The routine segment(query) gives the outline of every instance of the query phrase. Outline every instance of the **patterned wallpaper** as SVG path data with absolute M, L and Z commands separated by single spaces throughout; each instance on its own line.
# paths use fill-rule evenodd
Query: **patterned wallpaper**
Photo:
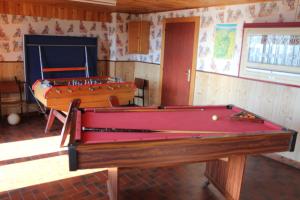
M 73 36 L 90 36 L 99 37 L 99 43 L 98 58 L 101 60 L 138 61 L 160 64 L 161 45 L 162 35 L 162 20 L 165 18 L 182 17 L 199 16 L 201 21 L 198 48 L 198 54 L 197 69 L 205 71 L 214 72 L 231 75 L 237 75 L 240 56 L 240 52 L 242 40 L 242 29 L 243 23 L 260 22 L 277 22 L 300 21 L 300 0 L 281 0 L 265 3 L 246 4 L 222 7 L 216 7 L 165 12 L 149 14 L 133 15 L 128 14 L 112 13 L 112 23 L 64 20 L 35 17 L 8 15 L 4 14 L 0 15 L 0 61 L 22 61 L 22 34 L 68 35 Z M 150 37 L 150 50 L 148 55 L 128 55 L 128 28 L 127 23 L 131 20 L 148 20 L 151 22 Z M 219 24 L 237 24 L 235 44 L 232 59 L 217 59 L 213 57 L 214 47 L 214 40 L 216 32 L 216 26 Z
M 300 1 L 296 0 L 281 0 L 265 3 L 261 3 L 237 5 L 232 6 L 195 9 L 149 14 L 140 15 L 131 17 L 137 19 L 150 20 L 151 22 L 150 38 L 151 44 L 149 55 L 130 55 L 128 59 L 133 60 L 160 64 L 162 25 L 162 19 L 166 18 L 199 16 L 201 21 L 198 46 L 198 52 L 197 69 L 205 71 L 238 76 L 238 68 L 240 57 L 242 38 L 243 23 L 266 22 L 283 22 L 300 21 Z M 236 38 L 233 57 L 230 59 L 215 59 L 213 55 L 214 51 L 214 44 L 217 24 L 237 24 Z
M 0 61 L 23 61 L 23 34 L 54 35 L 75 36 L 98 37 L 99 48 L 98 51 L 98 58 L 102 60 L 116 59 L 118 57 L 123 58 L 121 57 L 127 53 L 123 49 L 125 49 L 126 41 L 126 19 L 128 18 L 128 14 L 113 14 L 113 21 L 110 23 L 95 22 L 87 21 L 65 20 L 54 19 L 39 17 L 34 17 L 13 15 L 1 14 L 0 17 Z M 116 54 L 114 49 L 122 47 L 122 52 L 120 49 Z

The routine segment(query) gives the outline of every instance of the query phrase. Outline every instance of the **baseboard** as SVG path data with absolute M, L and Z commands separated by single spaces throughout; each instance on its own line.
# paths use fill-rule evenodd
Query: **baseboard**
M 278 154 L 273 153 L 271 154 L 263 154 L 263 156 L 279 162 L 285 164 L 289 166 L 296 167 L 294 168 L 300 169 L 300 162 L 298 161 L 293 160 L 285 157 Z

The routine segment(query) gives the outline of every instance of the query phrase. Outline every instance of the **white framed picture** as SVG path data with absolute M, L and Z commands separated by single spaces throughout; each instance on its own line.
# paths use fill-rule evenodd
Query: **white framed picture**
M 247 78 L 279 83 L 284 84 L 300 86 L 300 23 L 277 23 L 273 24 L 245 24 L 244 27 L 243 41 L 239 76 Z

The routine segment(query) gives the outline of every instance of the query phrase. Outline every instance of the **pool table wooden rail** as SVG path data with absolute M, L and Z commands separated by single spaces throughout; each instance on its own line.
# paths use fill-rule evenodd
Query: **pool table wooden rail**
M 196 162 L 201 162 L 221 158 L 228 157 L 231 155 L 245 155 L 276 152 L 289 151 L 290 149 L 292 133 L 288 133 L 287 131 L 278 131 L 278 133 L 259 135 L 253 135 L 226 137 L 208 138 L 192 138 L 167 140 L 126 142 L 94 144 L 82 145 L 74 143 L 69 146 L 70 153 L 77 156 L 70 159 L 77 160 L 77 165 L 71 165 L 71 170 L 105 167 L 157 167 L 173 165 Z

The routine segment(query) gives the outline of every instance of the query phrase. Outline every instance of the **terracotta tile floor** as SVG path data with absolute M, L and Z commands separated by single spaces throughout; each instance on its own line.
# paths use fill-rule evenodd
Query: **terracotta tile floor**
M 56 127 L 56 131 L 46 135 L 43 132 L 45 122 L 43 118 L 38 116 L 23 119 L 22 124 L 15 127 L 11 127 L 1 121 L 0 130 L 0 200 L 23 200 L 27 199 L 32 200 L 39 199 L 43 200 L 68 199 L 94 199 L 103 200 L 108 199 L 106 185 L 107 173 L 101 169 L 72 172 L 68 172 L 67 159 L 65 150 L 60 151 L 55 147 L 60 126 L 59 123 Z M 128 169 L 121 174 L 121 199 L 140 200 L 163 200 L 167 199 L 174 200 L 191 200 L 195 199 L 212 200 L 223 199 L 214 187 L 202 188 L 203 183 L 207 180 L 203 177 L 204 165 L 200 163 L 174 167 L 147 169 Z M 300 170 L 276 162 L 260 156 L 253 156 L 248 158 L 245 177 L 241 195 L 241 200 L 300 200 Z

